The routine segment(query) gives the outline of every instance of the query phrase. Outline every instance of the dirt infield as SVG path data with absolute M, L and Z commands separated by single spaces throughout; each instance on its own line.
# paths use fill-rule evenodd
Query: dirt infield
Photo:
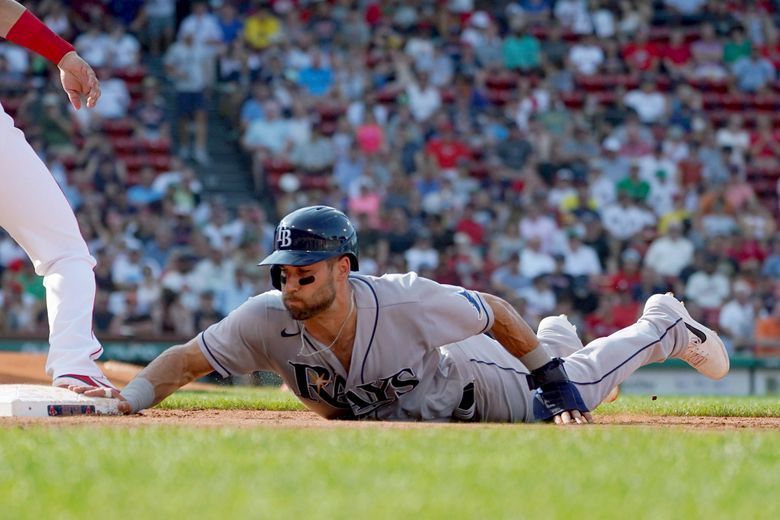
M 431 423 L 327 421 L 310 412 L 304 411 L 283 412 L 251 410 L 147 410 L 143 414 L 120 417 L 103 416 L 99 417 L 15 418 L 0 417 L 0 428 L 29 427 L 53 427 L 76 426 L 93 427 L 97 425 L 125 428 L 152 426 L 264 428 L 321 428 L 325 429 L 346 428 L 368 429 L 373 428 L 407 429 L 422 428 L 501 428 L 552 427 L 547 425 L 528 425 L 465 423 L 452 424 L 440 423 Z M 668 427 L 699 431 L 714 430 L 734 430 L 747 429 L 780 430 L 780 418 L 712 417 L 692 417 L 633 415 L 595 415 L 596 424 L 588 427 Z
M 42 354 L 7 352 L 0 352 L 0 384 L 51 384 L 51 378 L 45 374 L 45 364 L 46 356 Z M 142 368 L 136 365 L 113 361 L 96 363 L 113 384 L 120 388 L 124 387 Z M 217 388 L 213 385 L 198 383 L 191 383 L 183 388 L 190 390 L 209 390 Z

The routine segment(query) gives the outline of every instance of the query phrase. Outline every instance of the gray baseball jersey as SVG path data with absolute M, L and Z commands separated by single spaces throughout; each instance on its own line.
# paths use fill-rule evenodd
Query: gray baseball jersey
M 325 418 L 446 421 L 454 420 L 513 421 L 533 421 L 531 392 L 526 381 L 527 368 L 486 333 L 493 325 L 494 315 L 479 293 L 455 286 L 443 285 L 410 273 L 377 277 L 358 275 L 349 276 L 356 300 L 357 324 L 349 374 L 331 351 L 305 333 L 284 307 L 280 291 L 270 291 L 252 298 L 198 336 L 200 348 L 215 370 L 224 376 L 267 370 L 277 372 L 306 406 Z M 596 346 L 583 348 L 572 327 L 565 319 L 548 321 L 537 333 L 554 356 L 566 356 L 566 368 L 591 410 L 597 406 L 608 392 L 641 365 L 667 358 L 686 332 L 678 317 L 669 315 L 658 326 L 623 329 L 620 339 L 603 338 Z M 676 326 L 682 329 L 675 334 L 657 334 Z

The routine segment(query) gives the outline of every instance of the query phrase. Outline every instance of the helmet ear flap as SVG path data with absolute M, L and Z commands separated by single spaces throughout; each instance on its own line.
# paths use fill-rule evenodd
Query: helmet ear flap
M 277 290 L 281 290 L 281 267 L 278 265 L 272 265 L 270 268 L 270 273 L 272 286 Z

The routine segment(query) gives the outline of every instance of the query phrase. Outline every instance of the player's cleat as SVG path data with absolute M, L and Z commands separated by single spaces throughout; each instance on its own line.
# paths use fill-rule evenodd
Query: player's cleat
M 106 388 L 117 389 L 105 376 L 89 376 L 77 374 L 64 374 L 54 378 L 52 385 L 56 387 L 67 388 L 70 386 L 90 386 L 98 388 Z
M 730 363 L 727 351 L 723 342 L 715 332 L 692 318 L 682 302 L 675 298 L 672 293 L 652 295 L 648 300 L 645 306 L 645 310 L 651 305 L 659 305 L 665 307 L 682 318 L 685 325 L 688 330 L 689 340 L 688 347 L 678 356 L 706 377 L 717 380 L 723 378 L 729 371 Z

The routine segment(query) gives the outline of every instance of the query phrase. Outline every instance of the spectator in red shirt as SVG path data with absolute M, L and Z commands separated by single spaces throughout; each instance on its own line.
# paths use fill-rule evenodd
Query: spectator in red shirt
M 678 163 L 678 172 L 680 185 L 685 190 L 694 187 L 700 186 L 703 180 L 704 165 L 699 155 L 700 144 L 697 140 L 693 139 L 689 142 L 689 155 Z
M 585 334 L 587 341 L 591 341 L 596 338 L 605 337 L 619 330 L 614 324 L 613 315 L 614 302 L 616 298 L 612 293 L 603 293 L 599 299 L 599 305 L 595 312 L 587 315 L 585 319 Z
M 636 39 L 623 47 L 622 54 L 631 72 L 637 72 L 641 73 L 648 72 L 654 72 L 658 70 L 661 54 L 661 50 L 654 42 L 649 41 L 647 28 L 641 28 L 636 34 Z
M 768 252 L 764 246 L 757 240 L 752 237 L 747 237 L 743 236 L 738 233 L 735 233 L 728 238 L 729 242 L 725 248 L 726 255 L 739 265 L 752 260 L 756 261 L 760 265 L 766 259 Z
M 441 170 L 455 170 L 461 160 L 471 158 L 471 151 L 467 144 L 457 139 L 454 133 L 452 123 L 446 123 L 441 126 L 441 133 L 440 137 L 435 137 L 430 140 L 426 146 L 426 153 L 434 157 L 436 163 Z
M 484 244 L 485 231 L 482 225 L 478 222 L 474 216 L 474 208 L 471 203 L 464 208 L 463 213 L 455 228 L 456 232 L 462 232 L 470 238 L 472 244 L 476 246 L 480 246 Z
M 682 30 L 678 28 L 671 31 L 669 42 L 662 51 L 662 60 L 663 66 L 672 79 L 679 79 L 688 77 L 691 71 L 692 53 L 689 45 L 685 40 L 685 36 Z
M 773 166 L 777 165 L 777 157 L 780 156 L 780 140 L 773 128 L 771 119 L 765 115 L 757 117 L 757 129 L 751 134 L 751 143 L 749 148 L 749 152 L 753 159 L 753 165 Z
M 610 288 L 615 291 L 629 291 L 635 294 L 641 284 L 641 273 L 640 269 L 641 261 L 641 256 L 639 252 L 632 248 L 628 248 L 621 255 L 621 266 L 618 271 L 613 274 L 609 281 Z
M 641 311 L 640 304 L 632 298 L 631 292 L 625 290 L 616 292 L 614 298 L 615 300 L 612 309 L 612 324 L 619 330 L 635 323 Z

